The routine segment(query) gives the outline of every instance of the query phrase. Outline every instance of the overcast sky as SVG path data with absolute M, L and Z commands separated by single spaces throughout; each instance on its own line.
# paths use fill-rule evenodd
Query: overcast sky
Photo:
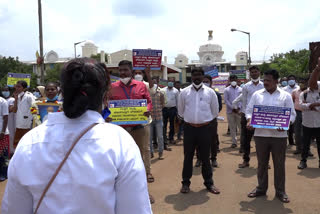
M 42 0 L 43 16 L 44 52 L 55 50 L 60 57 L 74 57 L 73 43 L 84 40 L 93 40 L 99 49 L 111 53 L 122 49 L 145 48 L 162 49 L 168 57 L 169 62 L 173 63 L 176 56 L 180 53 L 187 55 L 189 59 L 198 60 L 197 52 L 200 46 L 206 43 L 209 29 L 213 30 L 213 41 L 223 47 L 224 54 L 223 58 L 229 61 L 235 60 L 235 54 L 239 51 L 248 51 L 248 35 L 237 32 L 232 33 L 229 29 L 234 28 L 251 32 L 251 54 L 252 60 L 259 60 L 268 59 L 274 53 L 285 52 L 292 49 L 298 49 L 308 48 L 308 43 L 312 41 L 320 41 L 320 5 L 319 0 L 241 0 L 224 1 L 206 0 L 72 0 Z M 35 52 L 39 50 L 37 0 L 0 0 L 0 55 L 7 56 L 18 56 L 23 60 L 35 60 Z M 78 45 L 78 53 L 81 53 L 81 49 Z

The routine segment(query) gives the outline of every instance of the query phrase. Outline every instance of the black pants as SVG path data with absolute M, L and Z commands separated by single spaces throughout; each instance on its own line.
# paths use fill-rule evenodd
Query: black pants
M 212 130 L 212 138 L 210 147 L 211 155 L 211 161 L 216 161 L 217 159 L 217 154 L 218 146 L 219 146 L 218 142 L 217 125 L 218 127 L 217 119 L 215 119 L 211 122 Z M 199 147 L 197 144 L 196 149 L 196 154 L 197 160 L 200 160 L 200 153 L 198 146 Z
M 314 137 L 316 138 L 317 146 L 318 156 L 320 159 L 320 128 L 310 128 L 303 126 L 303 147 L 302 156 L 301 154 L 302 159 L 301 160 L 306 162 L 307 161 L 308 155 L 310 149 L 310 145 L 312 137 Z
M 247 130 L 246 125 L 247 127 L 247 121 L 245 117 L 245 114 L 243 113 L 241 113 L 241 123 L 240 121 L 241 125 L 240 140 L 240 148 L 244 149 L 245 141 L 245 135 Z
M 173 140 L 174 136 L 174 126 L 175 118 L 177 114 L 177 109 L 176 107 L 168 108 L 164 107 L 162 111 L 163 115 L 163 131 L 164 141 L 166 142 L 168 138 L 167 137 L 167 129 L 168 119 L 170 123 L 169 140 Z
M 292 124 L 289 126 L 288 135 L 289 145 L 294 145 L 294 140 L 293 136 L 294 132 L 294 124 Z
M 242 146 L 244 152 L 243 156 L 243 160 L 247 162 L 251 161 L 250 160 L 250 155 L 251 145 L 250 145 L 252 138 L 254 134 L 254 130 L 251 130 L 247 129 L 247 121 L 244 114 L 242 114 L 241 119 L 241 135 L 243 135 L 243 137 L 241 139 L 244 141 L 240 143 L 244 144 Z
M 268 188 L 268 167 L 270 156 L 271 151 L 273 161 L 274 169 L 274 182 L 276 193 L 282 194 L 285 193 L 285 163 L 287 143 L 287 138 L 260 137 L 255 137 L 256 148 L 258 164 L 258 172 L 257 170 L 258 183 L 257 190 L 260 192 L 266 192 Z
M 210 150 L 212 135 L 212 124 L 200 127 L 193 127 L 185 122 L 184 129 L 184 159 L 182 175 L 183 180 L 181 184 L 189 186 L 191 182 L 190 181 L 192 176 L 193 166 L 193 159 L 196 146 L 198 146 L 200 154 L 200 159 L 202 163 L 202 174 L 204 181 L 204 185 L 208 188 L 213 185 L 212 173 L 212 169 L 210 163 L 209 154 L 210 156 Z

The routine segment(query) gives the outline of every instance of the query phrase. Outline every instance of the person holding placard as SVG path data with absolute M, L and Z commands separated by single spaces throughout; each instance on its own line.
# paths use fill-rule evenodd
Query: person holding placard
M 268 188 L 268 165 L 271 152 L 274 165 L 274 183 L 276 191 L 276 197 L 278 197 L 280 201 L 287 203 L 290 201 L 286 193 L 285 186 L 285 163 L 288 133 L 282 128 L 274 129 L 256 128 L 254 134 L 258 164 L 257 179 L 258 177 L 258 186 L 253 191 L 248 194 L 248 197 L 252 198 L 265 195 Z M 278 87 L 279 72 L 275 70 L 269 70 L 264 73 L 264 88 L 254 93 L 246 109 L 246 117 L 248 121 L 247 127 L 252 130 L 251 120 L 253 115 L 254 106 L 259 105 L 264 106 L 288 108 L 291 110 L 287 112 L 290 116 L 289 119 L 292 124 L 295 120 L 296 114 L 291 95 Z

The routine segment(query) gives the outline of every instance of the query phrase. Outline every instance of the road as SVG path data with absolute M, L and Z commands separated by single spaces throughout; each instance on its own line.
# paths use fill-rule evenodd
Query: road
M 252 141 L 253 150 L 250 168 L 238 169 L 238 165 L 242 160 L 237 148 L 235 149 L 230 148 L 231 144 L 230 137 L 226 135 L 227 129 L 227 122 L 219 122 L 219 132 L 221 153 L 218 154 L 218 158 L 219 168 L 214 169 L 214 178 L 215 184 L 221 191 L 221 195 L 214 195 L 206 191 L 203 185 L 203 181 L 200 168 L 194 168 L 193 176 L 191 180 L 191 192 L 188 194 L 180 194 L 182 165 L 183 159 L 183 149 L 182 142 L 172 146 L 173 151 L 164 153 L 164 160 L 159 160 L 155 157 L 152 161 L 152 172 L 155 177 L 155 182 L 149 185 L 149 190 L 156 200 L 152 207 L 154 214 L 236 214 L 240 213 L 271 214 L 286 214 L 290 213 L 299 214 L 320 214 L 320 170 L 318 167 L 318 159 L 316 152 L 315 143 L 312 144 L 312 151 L 316 157 L 308 160 L 308 168 L 302 171 L 297 169 L 299 162 L 299 156 L 293 155 L 294 147 L 288 147 L 286 165 L 286 189 L 291 201 L 289 204 L 282 204 L 275 196 L 273 181 L 273 163 L 271 162 L 271 170 L 269 170 L 269 189 L 266 197 L 251 199 L 247 197 L 247 193 L 254 189 L 257 184 L 256 172 L 257 166 L 254 144 Z M 6 182 L 0 183 L 0 193 L 2 198 Z M 224 110 L 220 115 L 225 116 Z

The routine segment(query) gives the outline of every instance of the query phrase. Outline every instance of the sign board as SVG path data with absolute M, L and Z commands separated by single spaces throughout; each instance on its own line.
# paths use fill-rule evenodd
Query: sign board
M 32 74 L 16 73 L 8 73 L 7 81 L 7 85 L 10 87 L 14 87 L 14 86 L 18 81 L 23 80 L 27 82 L 28 86 L 29 87 L 30 87 L 31 75 Z
M 246 80 L 247 73 L 246 70 L 231 70 L 230 73 L 232 75 L 236 75 L 239 81 L 240 80 Z
M 162 50 L 142 49 L 133 49 L 133 55 L 132 53 L 133 59 L 133 69 L 136 70 L 143 70 L 148 66 L 150 66 L 150 69 L 153 70 L 161 70 Z
M 220 72 L 218 77 L 212 80 L 212 83 L 213 87 L 218 89 L 220 93 L 224 93 L 225 88 L 229 81 L 228 82 L 229 77 L 229 73 L 224 73 Z
M 204 67 L 205 75 L 209 75 L 213 78 L 212 79 L 218 78 L 216 77 L 219 77 L 218 68 L 217 70 L 216 66 L 211 66 L 207 67 Z
M 145 99 L 127 99 L 125 100 L 113 100 L 109 101 L 109 109 L 111 113 L 110 118 L 112 118 L 112 122 L 111 123 L 119 125 L 130 125 L 147 124 L 148 122 L 148 117 L 147 117 L 143 115 L 147 110 L 147 100 Z
M 251 125 L 255 128 L 275 129 L 282 128 L 285 130 L 289 129 L 290 122 L 291 108 L 284 107 L 266 106 L 259 105 L 255 105 L 253 108 L 253 112 L 251 121 Z

